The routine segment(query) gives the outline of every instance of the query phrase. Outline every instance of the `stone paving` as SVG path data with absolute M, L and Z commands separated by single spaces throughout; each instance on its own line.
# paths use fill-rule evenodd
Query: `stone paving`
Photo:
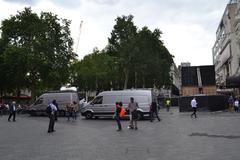
M 162 109 L 160 115 L 163 121 L 159 122 L 155 121 L 152 123 L 147 120 L 138 121 L 139 130 L 127 130 L 128 120 L 122 120 L 123 132 L 116 132 L 116 121 L 109 119 L 99 119 L 87 120 L 79 116 L 76 122 L 68 122 L 66 118 L 61 117 L 55 126 L 56 132 L 49 134 L 47 133 L 48 117 L 31 117 L 27 115 L 17 115 L 16 122 L 7 122 L 7 116 L 0 117 L 0 159 L 3 160 L 92 160 L 211 160 L 215 159 L 220 160 L 240 160 L 240 113 L 216 112 L 218 113 L 199 113 L 198 119 L 190 119 L 190 113 L 178 113 L 177 107 L 169 113 Z

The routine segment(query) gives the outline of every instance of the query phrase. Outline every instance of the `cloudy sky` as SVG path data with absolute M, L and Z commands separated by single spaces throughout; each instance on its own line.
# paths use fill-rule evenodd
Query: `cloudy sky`
M 212 54 L 211 50 L 215 40 L 215 33 L 225 8 L 229 0 L 0 0 L 0 21 L 10 17 L 10 15 L 15 15 L 18 11 L 22 11 L 24 7 L 31 6 L 34 12 L 39 13 L 42 11 L 49 11 L 55 13 L 61 18 L 66 18 L 72 21 L 71 28 L 72 36 L 77 43 L 79 32 L 79 27 L 81 20 L 83 22 L 78 51 L 79 59 L 83 58 L 85 54 L 90 54 L 94 47 L 101 49 L 105 47 L 107 43 L 107 39 L 110 35 L 117 16 L 127 15 L 132 14 L 134 17 L 134 22 L 137 27 L 140 28 L 147 25 L 151 30 L 158 28 L 163 32 L 162 39 L 169 50 L 171 54 L 175 56 L 174 61 L 178 65 L 182 62 L 189 62 L 193 65 L 205 65 L 212 64 Z M 76 46 L 74 46 L 75 51 Z

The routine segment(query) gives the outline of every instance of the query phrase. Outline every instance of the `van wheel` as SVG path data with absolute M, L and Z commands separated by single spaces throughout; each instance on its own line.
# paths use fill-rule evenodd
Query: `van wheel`
M 93 116 L 92 112 L 89 111 L 85 113 L 86 120 L 87 119 L 91 119 Z
M 143 113 L 139 111 L 137 113 L 137 120 L 140 120 L 144 118 Z

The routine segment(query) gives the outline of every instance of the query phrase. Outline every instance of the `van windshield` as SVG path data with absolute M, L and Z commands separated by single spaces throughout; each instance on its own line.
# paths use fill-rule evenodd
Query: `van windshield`
M 102 104 L 103 98 L 102 96 L 99 96 L 95 98 L 92 102 L 92 104 Z
M 41 104 L 43 103 L 43 98 L 38 99 L 37 101 L 35 101 L 34 105 Z

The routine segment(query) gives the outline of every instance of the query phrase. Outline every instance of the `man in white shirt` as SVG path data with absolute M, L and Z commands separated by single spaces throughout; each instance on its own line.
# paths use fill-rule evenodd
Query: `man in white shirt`
M 194 114 L 195 118 L 197 118 L 196 112 L 197 110 L 197 104 L 195 96 L 191 101 L 191 106 L 193 110 L 193 114 L 192 112 L 191 117 L 192 118 Z
M 239 108 L 240 110 L 239 105 L 239 101 L 237 97 L 236 100 L 234 102 L 234 107 L 236 112 L 239 112 Z
M 129 127 L 130 129 L 134 129 L 136 130 L 138 129 L 137 124 L 138 115 L 137 112 L 137 108 L 139 108 L 139 107 L 137 102 L 134 102 L 134 98 L 132 96 L 130 99 L 130 103 L 129 103 L 127 108 L 125 108 L 129 111 L 130 117 L 130 123 Z

